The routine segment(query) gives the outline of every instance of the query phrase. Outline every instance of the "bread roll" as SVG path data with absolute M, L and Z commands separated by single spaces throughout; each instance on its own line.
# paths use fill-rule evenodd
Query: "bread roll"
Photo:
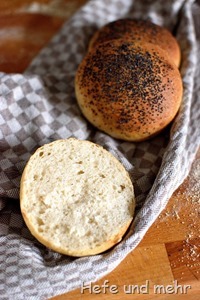
M 92 255 L 105 251 L 121 240 L 133 218 L 135 206 L 135 201 L 133 187 L 132 183 L 128 174 L 122 165 L 118 160 L 102 147 L 88 141 L 82 141 L 71 138 L 64 140 L 59 140 L 45 145 L 41 147 L 32 155 L 25 168 L 21 179 L 20 196 L 20 205 L 22 214 L 25 221 L 32 234 L 44 245 L 56 251 L 67 255 L 76 256 Z
M 149 21 L 142 20 L 126 19 L 120 19 L 107 24 L 98 30 L 94 35 L 91 40 L 89 46 L 89 50 L 104 42 L 116 39 L 123 38 L 125 41 L 129 39 L 135 42 L 141 42 L 141 43 L 145 42 L 152 43 L 159 46 L 164 50 L 168 52 L 170 59 L 172 59 L 176 66 L 179 67 L 181 58 L 181 54 L 179 46 L 176 39 L 168 30 Z
M 135 44 L 118 39 L 103 43 L 89 52 L 85 57 L 79 67 L 76 74 L 75 83 L 76 97 L 81 110 L 85 116 L 92 124 L 112 137 L 128 141 L 141 141 L 151 137 L 158 133 L 172 121 L 179 109 L 182 98 L 182 82 L 181 77 L 177 68 L 170 60 L 166 52 L 159 47 L 152 44 L 145 43 L 141 44 Z

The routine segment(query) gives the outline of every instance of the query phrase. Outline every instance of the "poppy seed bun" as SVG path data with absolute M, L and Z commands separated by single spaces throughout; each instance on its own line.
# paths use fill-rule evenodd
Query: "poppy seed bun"
M 152 44 L 135 44 L 118 39 L 103 43 L 93 50 L 89 51 L 79 66 L 76 74 L 75 85 L 76 97 L 81 110 L 87 119 L 96 127 L 113 137 L 129 141 L 142 141 L 158 133 L 172 121 L 179 109 L 182 98 L 182 83 L 180 74 L 178 69 L 170 60 L 166 52 L 159 47 Z
M 141 43 L 145 42 L 152 43 L 159 46 L 164 50 L 168 52 L 170 59 L 172 59 L 176 66 L 179 67 L 181 58 L 180 48 L 176 39 L 168 30 L 164 28 L 149 21 L 142 20 L 126 19 L 120 19 L 107 24 L 98 30 L 96 32 L 92 38 L 89 45 L 90 50 L 95 47 L 104 42 L 116 39 L 120 39 L 122 38 L 126 41 L 129 39 L 135 42 L 141 42 Z
M 44 245 L 56 251 L 67 255 L 76 256 L 92 255 L 105 251 L 120 241 L 132 221 L 135 207 L 135 202 L 133 186 L 129 176 L 127 172 L 120 162 L 111 154 L 100 146 L 88 141 L 83 141 L 71 138 L 64 140 L 58 140 L 40 147 L 30 158 L 25 168 L 21 179 L 20 192 L 20 206 L 23 217 L 31 233 Z

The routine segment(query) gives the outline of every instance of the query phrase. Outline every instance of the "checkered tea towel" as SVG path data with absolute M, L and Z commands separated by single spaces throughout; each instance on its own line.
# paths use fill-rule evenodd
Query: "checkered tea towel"
M 156 0 L 152 1 L 128 0 L 91 0 L 65 24 L 61 30 L 34 60 L 24 74 L 8 74 L 0 73 L 0 222 L 0 299 L 45 299 L 71 290 L 80 287 L 83 282 L 95 281 L 113 270 L 140 242 L 149 228 L 164 208 L 172 194 L 183 181 L 187 175 L 198 148 L 200 140 L 199 126 L 200 122 L 200 33 L 199 29 L 200 9 L 197 3 L 193 1 L 175 0 L 166 1 Z M 130 173 L 135 189 L 137 205 L 136 215 L 132 226 L 122 242 L 112 249 L 104 253 L 90 257 L 74 258 L 58 254 L 43 246 L 33 238 L 23 221 L 19 207 L 19 185 L 22 172 L 27 160 L 37 147 L 54 140 L 71 136 L 81 139 L 88 139 L 102 145 L 116 156 Z M 148 141 L 135 144 L 116 140 L 92 127 L 82 115 L 77 105 L 74 92 L 74 76 L 78 65 L 87 51 L 88 42 L 95 30 L 105 24 L 116 19 L 124 17 L 149 19 L 158 24 L 166 26 L 178 39 L 182 53 L 181 73 L 184 87 L 183 101 L 178 115 L 172 125 L 158 136 Z

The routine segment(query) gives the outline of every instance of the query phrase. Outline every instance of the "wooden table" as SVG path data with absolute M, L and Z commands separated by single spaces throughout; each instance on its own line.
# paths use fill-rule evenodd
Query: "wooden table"
M 88 299 L 172 299 L 185 299 L 198 300 L 200 296 L 200 287 L 199 283 L 200 273 L 200 260 L 199 239 L 200 233 L 199 214 L 200 192 L 200 150 L 195 160 L 189 176 L 176 192 L 172 196 L 166 208 L 151 227 L 138 247 L 128 255 L 124 261 L 112 272 L 97 282 L 91 285 L 91 292 L 87 289 L 82 294 L 80 289 L 52 298 L 53 300 Z M 0 71 L 11 73 L 22 72 L 28 65 L 31 60 L 38 52 L 60 28 L 65 20 L 66 20 L 87 0 L 62 0 L 58 1 L 50 0 L 14 0 L 10 1 L 2 0 L 0 4 Z M 109 287 L 103 288 L 104 284 Z

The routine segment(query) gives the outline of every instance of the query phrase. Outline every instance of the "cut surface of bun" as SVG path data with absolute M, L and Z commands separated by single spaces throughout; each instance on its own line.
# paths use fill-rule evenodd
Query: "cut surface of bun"
M 175 116 L 180 106 L 182 98 L 182 80 L 178 69 L 169 58 L 166 52 L 156 45 L 145 43 L 141 44 L 117 39 L 109 42 L 105 42 L 90 50 L 80 64 L 76 74 L 75 83 L 76 97 L 81 110 L 84 115 L 94 126 L 115 138 L 130 141 L 141 141 L 149 138 L 157 134 L 169 124 Z
M 127 172 L 120 162 L 110 153 L 100 146 L 88 141 L 83 141 L 72 138 L 64 140 L 58 140 L 40 147 L 30 158 L 25 168 L 21 179 L 20 194 L 20 205 L 22 214 L 25 221 L 32 234 L 44 245 L 60 253 L 72 256 L 78 256 L 93 255 L 105 251 L 121 240 L 133 218 L 135 206 L 135 202 L 133 186 L 129 176 Z
M 134 42 L 139 42 L 141 43 L 146 42 L 154 44 L 161 47 L 163 50 L 167 51 L 170 57 L 178 68 L 180 64 L 181 56 L 180 48 L 176 39 L 166 28 L 160 26 L 153 23 L 149 21 L 144 20 L 128 19 L 120 19 L 115 21 L 114 21 L 107 24 L 95 32 L 95 33 L 90 42 L 89 47 L 90 50 L 95 47 L 104 42 L 116 39 L 121 39 L 122 37 L 125 41 L 129 39 Z

